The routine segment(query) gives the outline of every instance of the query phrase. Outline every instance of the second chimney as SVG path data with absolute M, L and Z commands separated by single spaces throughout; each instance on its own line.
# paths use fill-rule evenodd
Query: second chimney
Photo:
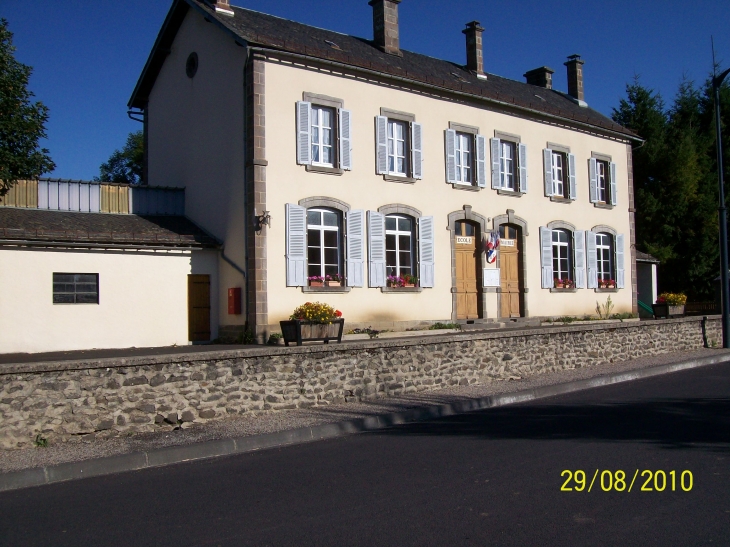
M 568 91 L 568 95 L 580 102 L 584 102 L 584 90 L 582 68 L 584 61 L 581 60 L 580 55 L 575 54 L 568 57 L 568 61 L 563 64 L 567 67 Z
M 546 89 L 552 89 L 552 75 L 554 71 L 548 67 L 544 66 L 528 71 L 523 75 L 526 79 L 526 83 L 532 85 L 542 87 Z
M 228 0 L 213 0 L 212 3 L 215 9 L 216 13 L 219 13 L 231 16 L 234 16 L 234 13 L 231 8 Z
M 370 0 L 369 3 L 373 8 L 373 17 L 374 39 L 375 44 L 381 49 L 387 53 L 395 55 L 402 56 L 399 46 L 399 34 L 398 5 L 402 0 Z
M 479 21 L 473 21 L 466 24 L 466 28 L 462 31 L 466 36 L 467 62 L 467 69 L 473 72 L 481 79 L 487 79 L 484 70 L 482 34 L 485 29 L 481 27 Z

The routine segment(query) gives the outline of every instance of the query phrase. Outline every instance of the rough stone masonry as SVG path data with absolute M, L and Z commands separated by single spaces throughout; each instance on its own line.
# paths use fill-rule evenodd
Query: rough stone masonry
M 66 441 L 76 436 L 107 436 L 169 429 L 185 422 L 203 422 L 252 411 L 300 408 L 435 389 L 444 386 L 484 383 L 496 379 L 581 367 L 703 347 L 702 318 L 684 318 L 653 321 L 597 324 L 458 334 L 419 338 L 361 341 L 339 345 L 291 347 L 267 347 L 191 354 L 80 361 L 34 363 L 0 366 L 0 447 L 6 449 L 31 447 L 38 434 L 52 443 Z M 714 316 L 705 323 L 709 342 L 720 340 L 720 319 Z

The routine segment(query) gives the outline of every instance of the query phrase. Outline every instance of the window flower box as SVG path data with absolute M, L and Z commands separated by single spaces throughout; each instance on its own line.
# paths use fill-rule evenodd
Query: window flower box
M 616 284 L 615 280 L 611 279 L 609 280 L 598 280 L 598 288 L 601 289 L 612 289 L 616 288 Z
M 309 283 L 309 286 L 314 287 L 323 287 L 325 283 L 325 278 L 321 276 L 311 276 L 307 278 Z
M 342 277 L 338 274 L 331 275 L 327 275 L 325 278 L 325 282 L 327 287 L 339 287 L 343 286 L 343 281 Z
M 659 295 L 656 303 L 652 305 L 655 318 L 664 317 L 669 318 L 683 316 L 687 297 L 682 293 L 663 293 Z
M 575 287 L 575 285 L 573 281 L 569 279 L 565 278 L 563 279 L 555 278 L 554 281 L 554 287 L 560 289 L 571 289 Z

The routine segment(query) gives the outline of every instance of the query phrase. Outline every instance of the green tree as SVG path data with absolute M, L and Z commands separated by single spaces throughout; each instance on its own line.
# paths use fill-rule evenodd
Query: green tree
M 52 171 L 55 167 L 47 149 L 39 147 L 39 140 L 46 137 L 45 124 L 48 119 L 48 108 L 40 102 L 31 103 L 31 98 L 35 95 L 27 89 L 32 68 L 17 61 L 14 57 L 15 48 L 12 43 L 13 34 L 8 30 L 8 21 L 0 18 L 0 197 L 5 195 L 18 180 L 36 178 L 44 173 Z
M 108 161 L 101 164 L 99 176 L 94 179 L 98 181 L 134 184 L 142 182 L 143 173 L 144 151 L 144 144 L 143 131 L 139 131 L 130 133 L 122 150 L 115 150 L 110 157 Z

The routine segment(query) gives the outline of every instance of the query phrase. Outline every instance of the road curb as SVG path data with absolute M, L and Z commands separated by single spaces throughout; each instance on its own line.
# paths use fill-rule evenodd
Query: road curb
M 422 421 L 523 402 L 639 379 L 730 361 L 730 355 L 723 354 L 625 372 L 621 372 L 516 392 L 463 400 L 452 403 L 413 408 L 408 410 L 320 425 L 251 436 L 211 441 L 106 457 L 0 474 L 0 492 L 50 484 L 66 481 L 162 466 L 185 462 L 251 452 L 260 450 L 340 437 L 357 433 L 382 429 L 401 424 Z

